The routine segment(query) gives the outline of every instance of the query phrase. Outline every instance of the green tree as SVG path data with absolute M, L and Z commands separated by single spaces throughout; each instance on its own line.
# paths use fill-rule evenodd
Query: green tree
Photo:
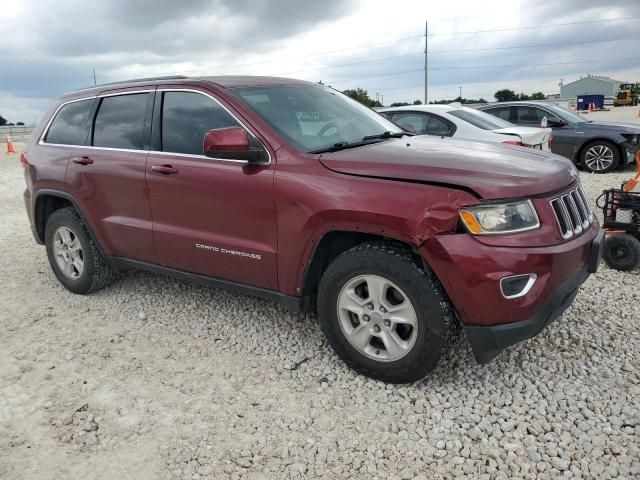
M 390 107 L 396 107 L 409 106 L 410 104 L 406 102 L 395 102 L 391 104 L 390 103 Z
M 525 101 L 530 100 L 530 96 L 524 93 L 520 93 L 518 96 L 518 100 Z
M 513 101 L 518 100 L 518 95 L 512 90 L 507 89 L 503 89 L 498 91 L 494 93 L 494 98 L 499 102 Z
M 342 93 L 364 105 L 368 107 L 378 107 L 382 106 L 380 102 L 370 98 L 367 91 L 361 88 L 354 89 L 348 89 L 343 91 Z
M 413 105 L 422 105 L 422 101 L 420 100 L 415 100 L 413 103 Z
M 0 126 L 6 125 L 7 121 L 5 118 L 0 115 Z
M 17 122 L 16 125 L 20 126 L 24 126 L 25 125 L 24 122 Z
M 534 92 L 530 97 L 531 100 L 545 100 L 546 96 L 541 92 Z

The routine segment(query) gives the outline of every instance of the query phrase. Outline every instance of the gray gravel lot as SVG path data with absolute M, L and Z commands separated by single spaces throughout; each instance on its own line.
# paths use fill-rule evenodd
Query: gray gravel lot
M 23 176 L 17 157 L 0 154 L 0 398 L 0 479 L 112 478 L 117 479 L 219 479 L 346 478 L 415 479 L 448 478 L 640 478 L 640 275 L 615 272 L 604 266 L 587 281 L 572 307 L 540 336 L 513 348 L 488 365 L 475 365 L 465 338 L 461 338 L 431 377 L 410 386 L 389 386 L 355 374 L 333 355 L 324 341 L 314 316 L 293 315 L 272 302 L 186 284 L 146 273 L 127 272 L 111 287 L 86 297 L 70 294 L 59 285 L 49 268 L 44 249 L 33 242 L 22 202 Z M 580 174 L 592 200 L 603 188 L 618 186 L 631 172 L 600 175 Z

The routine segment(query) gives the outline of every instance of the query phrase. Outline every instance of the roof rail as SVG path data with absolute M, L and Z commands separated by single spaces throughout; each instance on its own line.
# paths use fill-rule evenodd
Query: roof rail
M 189 77 L 182 75 L 175 75 L 173 76 L 163 76 L 142 78 L 132 79 L 100 84 L 93 86 L 87 87 L 68 92 L 70 94 L 90 90 L 101 87 L 118 85 L 132 83 L 136 83 L 152 81 L 169 80 L 187 79 Z
M 96 85 L 96 87 L 116 85 L 121 84 L 130 83 L 134 83 L 152 81 L 170 80 L 185 79 L 190 77 L 182 75 L 174 75 L 172 76 L 163 76 L 140 78 L 130 79 L 126 80 L 107 83 L 101 84 Z

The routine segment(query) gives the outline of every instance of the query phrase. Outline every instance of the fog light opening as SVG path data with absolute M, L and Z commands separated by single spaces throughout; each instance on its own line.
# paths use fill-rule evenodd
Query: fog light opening
M 523 274 L 504 277 L 500 280 L 500 290 L 504 298 L 509 299 L 520 298 L 527 294 L 533 286 L 537 278 L 536 274 L 530 273 L 532 274 Z

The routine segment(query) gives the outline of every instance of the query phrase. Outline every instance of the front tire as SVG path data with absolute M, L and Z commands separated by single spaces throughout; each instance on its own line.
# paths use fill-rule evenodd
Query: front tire
M 48 218 L 45 229 L 45 242 L 48 259 L 54 273 L 63 286 L 74 293 L 83 294 L 90 293 L 106 286 L 111 283 L 113 276 L 112 268 L 100 252 L 90 235 L 80 216 L 74 208 L 70 207 L 54 211 Z
M 370 242 L 355 247 L 336 258 L 326 270 L 321 280 L 318 293 L 318 310 L 321 327 L 330 345 L 345 363 L 363 375 L 391 383 L 409 383 L 422 378 L 436 367 L 439 360 L 449 347 L 455 332 L 455 320 L 444 291 L 431 272 L 426 272 L 410 251 L 384 242 Z
M 597 140 L 586 145 L 582 150 L 580 157 L 580 162 L 587 171 L 594 173 L 606 173 L 615 170 L 618 166 L 620 162 L 620 153 L 616 145 L 608 141 L 602 140 Z
M 632 271 L 640 267 L 640 240 L 628 234 L 614 234 L 606 238 L 603 247 L 603 255 L 605 262 L 610 268 L 625 272 Z

